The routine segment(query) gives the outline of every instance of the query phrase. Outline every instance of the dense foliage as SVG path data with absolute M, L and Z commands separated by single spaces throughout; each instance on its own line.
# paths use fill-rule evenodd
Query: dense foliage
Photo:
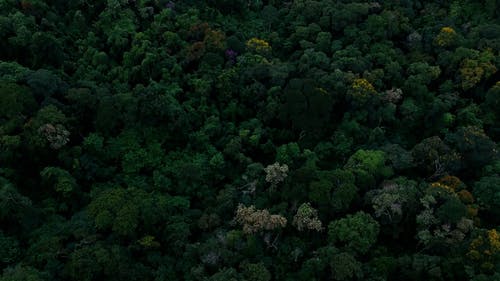
M 387 0 L 373 1 L 341 0 L 117 0 L 95 1 L 71 0 L 0 0 L 0 281 L 182 280 L 193 281 L 241 280 L 250 281 L 291 280 L 500 280 L 500 160 L 497 144 L 500 140 L 500 0 Z

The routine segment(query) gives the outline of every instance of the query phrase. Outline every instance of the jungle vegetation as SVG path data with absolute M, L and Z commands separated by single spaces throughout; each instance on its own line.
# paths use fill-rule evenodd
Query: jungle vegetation
M 432 280 L 500 281 L 500 154 L 500 0 L 491 0 L 117 0 L 0 0 L 0 281 L 157 281 L 176 280 L 197 281 Z

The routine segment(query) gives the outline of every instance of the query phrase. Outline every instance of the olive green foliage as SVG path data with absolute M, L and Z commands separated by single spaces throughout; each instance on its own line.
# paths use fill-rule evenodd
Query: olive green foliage
M 358 212 L 353 215 L 348 215 L 344 218 L 336 220 L 330 223 L 328 227 L 328 235 L 329 239 L 332 243 L 336 243 L 345 247 L 347 250 L 362 254 L 367 252 L 372 245 L 376 242 L 380 228 L 378 222 L 373 219 L 370 215 L 363 212 Z
M 347 280 L 355 280 L 362 276 L 362 272 L 361 267 L 361 263 L 356 260 L 353 256 L 347 253 L 341 253 L 333 256 L 330 264 L 334 280 L 340 280 L 338 281 Z
M 313 0 L 0 0 L 0 281 L 150 281 L 183 280 L 189 281 L 354 280 L 383 281 L 499 280 L 500 272 L 500 96 L 500 0 L 409 1 Z
M 474 183 L 473 189 L 473 193 L 475 197 L 476 197 L 481 208 L 488 212 L 494 213 L 496 217 L 499 212 L 499 201 L 497 200 L 500 195 L 500 176 L 498 175 L 489 176 L 483 177 L 478 181 Z

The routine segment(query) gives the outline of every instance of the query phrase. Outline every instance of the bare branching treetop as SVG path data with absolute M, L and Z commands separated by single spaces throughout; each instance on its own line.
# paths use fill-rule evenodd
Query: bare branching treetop
M 303 203 L 298 209 L 296 214 L 293 219 L 293 225 L 295 225 L 299 231 L 310 230 L 320 231 L 323 230 L 322 222 L 319 219 L 317 210 L 311 207 L 310 203 Z
M 287 176 L 288 170 L 289 170 L 287 165 L 286 164 L 280 165 L 281 164 L 277 162 L 275 163 L 267 166 L 264 170 L 266 173 L 266 181 L 270 183 L 271 183 L 271 185 L 275 186 L 279 183 L 284 181 Z
M 46 124 L 45 124 L 39 128 L 39 132 L 45 137 L 50 144 L 50 147 L 54 149 L 59 149 L 69 142 L 69 136 L 70 134 L 63 125 L 58 124 L 54 126 L 54 125 L 48 123 Z
M 240 203 L 236 211 L 235 221 L 239 224 L 243 226 L 243 231 L 250 234 L 253 233 L 257 233 L 266 230 L 272 230 L 285 227 L 288 221 L 283 216 L 274 214 L 270 214 L 268 210 L 258 210 L 253 206 L 247 207 Z

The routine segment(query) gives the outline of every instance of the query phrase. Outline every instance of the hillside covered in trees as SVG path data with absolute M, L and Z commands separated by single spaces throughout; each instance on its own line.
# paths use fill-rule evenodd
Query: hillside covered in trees
M 0 0 L 0 281 L 168 281 L 290 281 L 351 280 L 384 281 L 451 280 L 500 281 L 500 63 L 500 0 L 286 0 Z

